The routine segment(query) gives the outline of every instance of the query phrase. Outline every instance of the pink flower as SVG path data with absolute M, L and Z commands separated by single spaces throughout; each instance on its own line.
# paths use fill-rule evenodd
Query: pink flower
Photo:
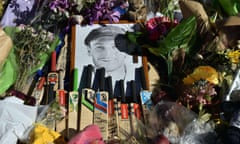
M 205 80 L 198 80 L 200 81 L 196 81 L 193 85 L 188 85 L 184 88 L 184 92 L 182 97 L 181 95 L 181 102 L 184 104 L 190 105 L 191 107 L 195 107 L 201 105 L 208 105 L 212 103 L 212 98 L 217 94 L 214 87 L 215 85 Z

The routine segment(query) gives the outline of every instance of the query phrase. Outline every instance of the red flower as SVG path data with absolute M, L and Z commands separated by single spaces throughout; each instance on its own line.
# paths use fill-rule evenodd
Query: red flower
M 166 36 L 169 31 L 178 24 L 177 20 L 171 21 L 169 17 L 165 17 L 163 16 L 161 17 L 157 17 L 151 18 L 151 19 L 147 21 L 146 26 L 146 30 L 148 31 L 149 39 L 153 41 L 159 40 L 162 36 Z

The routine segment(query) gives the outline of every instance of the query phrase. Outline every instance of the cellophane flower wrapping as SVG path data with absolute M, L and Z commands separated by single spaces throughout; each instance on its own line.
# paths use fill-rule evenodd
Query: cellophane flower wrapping
M 194 120 L 186 126 L 184 130 L 180 139 L 180 140 L 179 144 L 216 144 L 217 142 L 217 136 L 214 130 L 214 126 L 212 122 L 205 122 L 199 119 L 196 119 Z
M 149 120 L 149 124 L 146 124 L 147 135 L 150 139 L 154 139 L 156 136 L 163 135 L 168 138 L 169 142 L 172 144 L 204 144 L 202 143 L 212 144 L 215 142 L 216 138 L 216 134 L 214 130 L 214 124 L 203 119 L 198 117 L 198 115 L 194 112 L 182 105 L 174 102 L 162 102 L 164 101 L 157 103 L 154 108 L 150 115 Z
M 185 107 L 177 103 L 173 102 L 159 102 L 154 108 L 149 117 L 149 125 L 147 125 L 148 134 L 149 137 L 152 138 L 162 134 L 168 138 L 171 143 L 178 143 L 183 132 L 186 126 L 190 123 L 195 119 L 198 118 L 196 114 Z

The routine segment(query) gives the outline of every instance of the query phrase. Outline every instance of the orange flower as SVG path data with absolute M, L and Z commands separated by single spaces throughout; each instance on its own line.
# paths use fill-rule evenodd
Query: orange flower
M 218 80 L 218 73 L 213 67 L 209 66 L 200 66 L 196 68 L 195 68 L 194 72 L 183 79 L 183 83 L 186 85 L 190 85 L 194 83 L 194 82 L 203 79 L 201 80 L 206 80 L 213 84 L 217 85 L 219 81 Z

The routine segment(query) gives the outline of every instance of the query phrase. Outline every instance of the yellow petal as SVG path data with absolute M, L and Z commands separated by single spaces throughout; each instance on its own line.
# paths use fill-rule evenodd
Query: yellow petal
M 227 55 L 231 62 L 234 63 L 238 64 L 239 62 L 240 54 L 240 50 L 236 50 L 236 51 L 227 52 L 229 53 Z
M 217 72 L 213 67 L 209 66 L 200 66 L 196 68 L 193 73 L 189 75 L 185 78 L 183 80 L 184 84 L 188 85 L 192 84 L 196 81 L 200 80 L 201 79 L 209 81 L 209 82 L 214 84 L 218 84 L 218 74 Z
M 43 125 L 39 124 L 36 124 L 31 138 L 32 140 L 31 139 L 32 144 L 41 144 L 54 142 L 54 139 L 55 141 L 58 137 L 62 136 L 57 132 L 52 130 Z

